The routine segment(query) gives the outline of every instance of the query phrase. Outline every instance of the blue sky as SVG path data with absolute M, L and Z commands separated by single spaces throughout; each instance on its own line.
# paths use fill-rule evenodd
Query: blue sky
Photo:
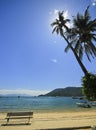
M 43 93 L 52 90 L 56 88 L 63 88 L 69 86 L 81 86 L 81 78 L 83 75 L 83 73 L 71 51 L 66 54 L 64 50 L 66 43 L 61 37 L 56 35 L 57 34 L 52 34 L 52 29 L 50 25 L 56 17 L 58 10 L 64 10 L 67 17 L 71 19 L 78 12 L 83 13 L 88 5 L 91 5 L 89 10 L 92 18 L 96 18 L 96 0 L 0 0 L 0 94 L 4 93 L 11 93 L 20 92 L 27 93 L 32 91 L 33 95 L 37 95 L 37 91 Z M 96 73 L 96 58 L 90 63 L 85 56 L 83 61 L 87 68 L 91 72 Z

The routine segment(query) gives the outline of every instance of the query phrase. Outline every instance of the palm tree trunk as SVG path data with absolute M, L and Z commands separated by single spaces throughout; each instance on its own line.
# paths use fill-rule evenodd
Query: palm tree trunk
M 85 75 L 87 75 L 88 71 L 87 70 L 80 59 L 75 50 L 71 45 L 68 40 L 64 35 L 62 35 L 65 40 L 70 47 L 76 59 L 82 70 Z

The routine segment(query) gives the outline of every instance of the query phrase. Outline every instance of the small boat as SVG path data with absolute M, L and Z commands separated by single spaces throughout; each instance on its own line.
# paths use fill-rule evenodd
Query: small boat
M 85 98 L 82 97 L 72 96 L 72 99 L 78 99 L 83 100 Z
M 72 96 L 72 99 L 78 99 L 78 97 L 74 96 Z
M 83 102 L 78 102 L 76 103 L 78 107 L 89 108 L 91 108 L 91 105 L 86 101 L 81 101 Z
M 96 106 L 96 101 L 93 101 L 92 104 L 92 106 Z

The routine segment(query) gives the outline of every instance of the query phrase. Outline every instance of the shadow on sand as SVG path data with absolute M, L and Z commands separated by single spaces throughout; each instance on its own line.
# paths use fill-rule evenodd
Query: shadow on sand
M 14 124 L 10 123 L 12 124 L 1 124 L 1 126 L 18 126 L 27 125 L 31 125 L 31 123 L 18 123 Z

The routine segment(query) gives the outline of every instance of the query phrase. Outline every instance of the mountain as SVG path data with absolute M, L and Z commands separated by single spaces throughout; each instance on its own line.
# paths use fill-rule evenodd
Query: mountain
M 68 87 L 64 88 L 59 88 L 52 91 L 44 95 L 39 95 L 42 96 L 63 96 L 67 97 L 74 96 L 82 96 L 82 88 L 80 87 Z

